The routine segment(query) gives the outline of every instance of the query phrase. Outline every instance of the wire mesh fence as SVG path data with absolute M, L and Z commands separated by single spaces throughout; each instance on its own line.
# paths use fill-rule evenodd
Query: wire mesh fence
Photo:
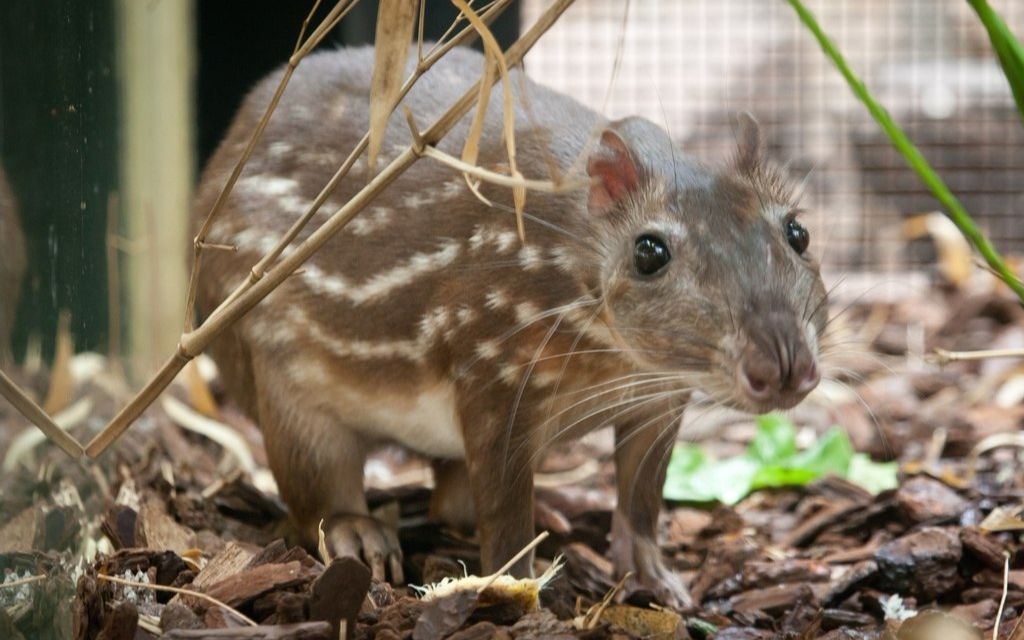
M 688 0 L 631 2 L 623 31 L 625 6 L 621 0 L 589 0 L 577 4 L 527 58 L 527 70 L 537 81 L 567 92 L 613 118 L 637 113 L 666 126 L 670 134 L 699 157 L 721 162 L 731 150 L 736 112 L 749 110 L 761 123 L 771 157 L 788 165 L 794 178 L 805 183 L 803 202 L 825 270 L 832 273 L 867 273 L 885 276 L 927 271 L 935 258 L 929 241 L 906 242 L 901 233 L 902 221 L 911 215 L 938 210 L 938 204 L 894 150 L 804 29 L 787 3 L 780 0 Z M 959 0 L 815 0 L 808 3 L 856 71 L 900 123 L 1002 251 L 1024 255 L 1024 129 L 985 32 L 966 2 Z M 1024 0 L 994 0 L 993 5 L 1017 34 L 1024 32 Z M 543 8 L 544 0 L 524 0 L 522 10 L 526 24 Z M 609 90 L 620 40 L 623 44 L 618 73 Z

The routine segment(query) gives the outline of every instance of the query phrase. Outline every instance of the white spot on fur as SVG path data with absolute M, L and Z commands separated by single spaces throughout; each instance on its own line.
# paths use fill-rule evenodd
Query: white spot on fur
M 491 310 L 497 310 L 507 306 L 508 302 L 506 295 L 501 289 L 495 289 L 494 290 L 488 291 L 485 296 L 485 307 Z
M 438 307 L 424 313 L 420 320 L 419 327 L 421 336 L 426 336 L 433 337 L 444 333 L 449 321 L 449 311 L 443 307 Z
M 477 344 L 475 351 L 479 358 L 491 360 L 496 359 L 500 354 L 500 348 L 499 343 L 495 340 L 486 340 Z
M 431 191 L 427 190 L 419 193 L 413 193 L 403 198 L 402 204 L 405 208 L 416 209 L 437 203 L 436 199 Z
M 294 179 L 264 174 L 260 174 L 240 179 L 235 187 L 254 194 L 270 197 L 275 197 L 292 194 L 298 188 L 298 182 Z
M 268 144 L 268 156 L 275 158 L 280 158 L 286 156 L 291 153 L 293 149 L 292 145 L 287 142 L 281 141 L 276 141 Z
M 561 373 L 554 371 L 539 371 L 534 368 L 529 381 L 533 387 L 540 388 L 552 386 L 557 383 Z
M 349 223 L 348 227 L 354 235 L 363 236 L 368 235 L 378 230 L 387 226 L 391 221 L 395 211 L 389 207 L 383 206 L 378 206 L 372 208 L 356 217 Z
M 339 337 L 328 332 L 320 325 L 310 319 L 304 310 L 296 306 L 289 306 L 284 318 L 275 319 L 282 324 L 291 325 L 293 331 L 305 339 L 316 343 L 323 349 L 335 357 L 360 359 L 364 360 L 386 358 L 401 358 L 416 362 L 423 362 L 427 352 L 434 343 L 437 336 L 433 333 L 420 333 L 415 340 L 406 339 L 394 340 L 352 340 Z M 282 347 L 293 343 L 288 340 L 278 342 Z
M 539 269 L 543 264 L 540 250 L 534 245 L 524 244 L 519 252 L 519 261 L 522 268 L 528 271 L 533 271 Z
M 405 262 L 385 271 L 377 273 L 361 283 L 353 283 L 341 275 L 329 274 L 316 264 L 306 263 L 300 276 L 302 281 L 312 292 L 350 301 L 355 304 L 364 304 L 380 299 L 395 290 L 410 284 L 422 275 L 445 268 L 454 262 L 462 251 L 457 241 L 447 241 L 437 251 L 430 253 L 416 253 Z M 252 229 L 248 229 L 232 236 L 233 244 L 241 251 L 255 251 L 264 254 L 271 250 L 278 239 Z
M 456 314 L 457 320 L 460 326 L 464 326 L 470 323 L 475 319 L 476 315 L 475 311 L 467 305 L 463 304 L 458 307 Z
M 504 364 L 499 369 L 498 378 L 507 385 L 514 386 L 519 382 L 520 376 L 519 368 L 510 364 Z
M 505 253 L 515 246 L 519 238 L 514 231 L 508 231 L 480 226 L 474 227 L 474 231 L 469 240 L 470 248 L 474 251 L 478 251 L 485 247 L 493 247 L 500 253 Z
M 551 250 L 551 256 L 554 263 L 561 270 L 568 273 L 572 273 L 573 269 L 573 260 L 571 255 L 568 250 L 563 247 L 556 247 Z
M 515 306 L 515 313 L 517 322 L 522 323 L 534 322 L 541 313 L 539 307 L 533 303 L 528 301 L 526 302 L 521 302 Z
M 453 179 L 443 184 L 441 188 L 441 198 L 448 200 L 454 199 L 462 195 L 468 188 L 462 179 Z

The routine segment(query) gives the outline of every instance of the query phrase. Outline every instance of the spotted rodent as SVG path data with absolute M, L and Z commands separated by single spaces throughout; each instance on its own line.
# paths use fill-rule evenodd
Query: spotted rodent
M 826 319 L 825 291 L 789 194 L 776 174 L 762 163 L 756 126 L 744 119 L 736 162 L 718 170 L 707 168 L 674 146 L 663 129 L 639 117 L 608 123 L 570 98 L 517 77 L 510 84 L 528 93 L 527 109 L 517 98 L 516 139 L 518 164 L 528 177 L 545 177 L 550 165 L 590 175 L 590 185 L 569 193 L 527 195 L 526 244 L 517 239 L 509 189 L 483 185 L 489 208 L 470 192 L 462 175 L 431 159 L 420 160 L 279 288 L 211 346 L 228 389 L 260 425 L 279 490 L 309 543 L 322 517 L 335 552 L 362 555 L 380 577 L 400 559 L 395 534 L 368 517 L 362 482 L 365 452 L 374 442 L 394 441 L 435 460 L 434 516 L 458 524 L 477 523 L 483 571 L 495 571 L 534 537 L 532 469 L 551 442 L 609 424 L 615 428 L 618 505 L 613 517 L 612 554 L 617 572 L 634 571 L 637 580 L 670 605 L 687 601 L 680 577 L 664 566 L 655 537 L 666 464 L 683 409 L 694 389 L 719 402 L 757 412 L 797 404 L 817 383 L 817 341 Z M 303 212 L 368 127 L 373 50 L 365 47 L 317 54 L 302 62 L 208 240 L 238 249 L 208 252 L 201 277 L 200 309 L 208 314 Z M 455 50 L 421 79 L 404 101 L 420 124 L 433 122 L 480 74 L 484 58 L 468 50 Z M 205 215 L 250 136 L 281 75 L 267 77 L 247 98 L 202 178 L 194 211 Z M 507 157 L 501 134 L 500 91 L 494 91 L 481 143 L 480 164 L 500 170 Z M 314 228 L 371 178 L 362 160 L 314 220 Z M 383 149 L 384 163 L 411 140 L 401 105 L 390 123 Z M 438 147 L 458 156 L 471 124 L 468 115 Z M 519 575 L 532 571 L 532 556 L 512 569 Z
M 1 167 L 0 170 L 0 361 L 9 354 L 9 342 L 14 322 L 26 265 L 26 255 L 25 242 L 20 223 L 15 199 Z

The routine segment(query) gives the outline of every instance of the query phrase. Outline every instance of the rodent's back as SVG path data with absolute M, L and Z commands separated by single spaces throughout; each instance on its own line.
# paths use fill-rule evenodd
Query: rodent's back
M 408 377 L 410 362 L 421 369 L 443 367 L 446 360 L 430 341 L 442 343 L 436 311 L 442 307 L 464 316 L 484 314 L 483 301 L 497 290 L 518 294 L 543 310 L 579 295 L 576 284 L 556 275 L 547 277 L 535 267 L 549 268 L 566 231 L 585 212 L 586 189 L 564 195 L 528 194 L 527 211 L 551 226 L 526 223 L 530 246 L 522 256 L 508 188 L 480 187 L 499 206 L 488 209 L 470 192 L 461 174 L 429 158 L 415 163 L 313 257 L 213 347 L 220 366 L 239 369 L 224 375 L 239 395 L 251 395 L 253 358 L 257 351 L 266 359 L 286 358 L 310 345 L 309 351 L 372 363 L 366 374 L 390 381 Z M 238 252 L 206 251 L 198 301 L 201 313 L 208 314 L 305 211 L 367 129 L 373 49 L 357 48 L 315 54 L 302 61 L 207 240 L 236 247 Z M 517 98 L 517 156 L 520 170 L 530 178 L 546 178 L 549 159 L 566 171 L 585 145 L 598 116 L 573 100 L 527 81 L 532 117 Z M 390 121 L 378 166 L 383 166 L 411 141 L 403 109 L 409 106 L 421 128 L 429 127 L 480 75 L 484 58 L 471 50 L 455 49 L 420 79 Z M 205 169 L 194 208 L 197 224 L 205 217 L 258 122 L 281 76 L 279 71 L 261 82 L 245 100 L 228 134 Z M 501 85 L 493 91 L 481 146 L 479 165 L 494 168 L 508 159 L 501 138 Z M 362 158 L 297 240 L 301 241 L 372 178 Z M 458 158 L 472 117 L 469 113 L 438 146 Z M 517 94 L 522 84 L 517 72 L 512 84 Z

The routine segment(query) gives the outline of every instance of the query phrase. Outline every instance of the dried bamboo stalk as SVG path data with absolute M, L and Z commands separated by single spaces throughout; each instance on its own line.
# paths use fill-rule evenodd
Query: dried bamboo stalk
M 59 426 L 0 369 L 0 392 L 11 404 L 15 409 L 47 435 L 53 442 L 72 458 L 80 458 L 84 453 L 83 447 L 78 441 Z
M 124 432 L 170 383 L 187 362 L 203 351 L 217 335 L 256 305 L 296 270 L 364 208 L 382 191 L 422 156 L 414 146 L 409 146 L 290 254 L 284 258 L 261 279 L 227 305 L 223 305 L 206 323 L 182 336 L 177 350 L 150 381 L 85 448 L 90 457 L 97 457 Z M 573 0 L 556 0 L 529 30 L 520 37 L 504 55 L 505 65 L 510 66 L 518 65 L 529 50 L 573 2 Z M 426 145 L 433 145 L 452 129 L 472 106 L 479 90 L 479 81 L 457 101 L 421 136 Z
M 201 256 L 205 241 L 216 217 L 222 208 L 254 150 L 281 98 L 298 64 L 355 5 L 358 0 L 340 0 L 317 28 L 301 46 L 297 46 L 290 57 L 286 68 L 272 98 L 228 179 L 211 208 L 193 242 L 193 265 L 188 285 L 184 325 L 186 333 L 194 328 L 195 306 L 201 262 Z M 303 24 L 300 34 L 304 32 L 319 3 L 317 2 Z
M 230 303 L 264 276 L 268 267 L 274 263 L 315 215 L 341 182 L 348 174 L 358 158 L 367 148 L 370 134 L 367 132 L 314 200 L 308 209 L 289 229 L 273 248 L 252 268 L 246 281 L 232 292 L 220 306 L 221 308 Z M 399 92 L 398 103 L 404 98 L 421 76 L 454 47 L 474 40 L 479 34 L 471 26 L 465 28 L 450 40 L 435 44 L 425 57 L 418 62 L 416 70 L 406 81 Z M 489 23 L 495 18 L 510 4 L 511 0 L 496 0 L 482 16 L 485 22 Z M 459 20 L 455 20 L 450 28 L 449 33 Z

